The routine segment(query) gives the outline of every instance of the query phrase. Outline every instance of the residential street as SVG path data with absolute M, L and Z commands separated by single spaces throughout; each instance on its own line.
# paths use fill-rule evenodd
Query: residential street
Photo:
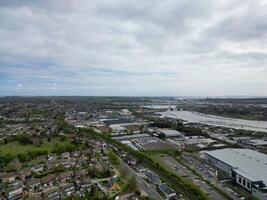
M 138 186 L 139 189 L 144 191 L 150 198 L 157 200 L 161 200 L 163 199 L 160 195 L 156 190 L 155 188 L 154 188 L 149 184 L 144 181 L 143 178 L 140 177 L 129 165 L 124 162 L 122 164 L 129 173 L 130 175 L 135 176 Z

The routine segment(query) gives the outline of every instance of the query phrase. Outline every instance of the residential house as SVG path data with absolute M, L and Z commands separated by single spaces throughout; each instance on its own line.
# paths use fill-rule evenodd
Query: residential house
M 39 191 L 41 187 L 41 181 L 39 179 L 33 178 L 34 179 L 30 179 L 26 181 L 26 189 L 30 191 Z
M 68 183 L 70 184 L 67 184 L 61 187 L 60 190 L 60 195 L 62 199 L 63 199 L 68 196 L 69 196 L 74 193 L 75 193 L 75 187 L 73 183 Z
M 73 159 L 64 160 L 63 163 L 62 163 L 65 168 L 71 168 L 75 166 L 76 164 L 76 163 L 75 159 L 71 158 Z
M 159 185 L 161 182 L 160 177 L 156 174 L 153 172 L 149 170 L 146 170 L 143 172 L 145 176 L 148 180 L 149 182 L 155 185 Z
M 79 181 L 76 180 L 76 184 L 77 186 L 78 192 L 80 195 L 81 196 L 87 191 L 89 192 L 91 190 L 92 186 L 91 179 L 89 178 L 85 178 L 87 179 L 83 179 L 82 181 L 77 180 Z
M 80 170 L 75 170 L 74 174 L 75 176 L 75 178 L 76 180 L 81 179 L 87 176 L 87 170 L 85 169 L 78 169 Z
M 130 158 L 128 159 L 127 160 L 127 164 L 129 164 L 131 166 L 135 166 L 137 162 L 136 159 Z
M 138 195 L 136 194 L 132 194 L 128 196 L 127 195 L 126 200 L 139 200 L 140 199 Z M 120 198 L 119 200 L 121 200 Z M 123 199 L 123 198 L 122 197 L 122 199 Z
M 116 177 L 114 177 L 110 179 L 109 180 L 107 184 L 107 188 L 110 190 L 114 190 L 118 191 L 122 189 L 121 188 L 118 184 L 118 178 Z
M 140 173 L 145 171 L 147 169 L 145 167 L 139 164 L 140 165 L 136 165 L 135 168 L 139 173 L 140 171 Z
M 58 189 L 56 188 L 51 188 L 47 189 L 47 190 L 43 192 L 43 199 L 46 200 L 56 200 L 60 199 L 60 195 Z
M 56 176 L 53 174 L 46 176 L 42 178 L 41 177 L 41 182 L 42 186 L 46 186 L 45 187 L 49 186 L 53 186 L 53 184 L 54 184 L 56 180 Z
M 32 173 L 33 172 L 36 173 L 40 173 L 44 171 L 44 165 L 43 164 L 39 164 L 34 166 L 31 168 Z
M 161 184 L 159 187 L 159 189 L 164 195 L 167 199 L 170 199 L 175 197 L 176 195 L 176 193 L 166 184 Z
M 70 159 L 70 153 L 68 152 L 63 152 L 65 153 L 61 153 L 61 158 L 64 159 Z
M 6 197 L 2 194 L 0 194 L 0 200 L 6 200 Z
M 57 178 L 60 182 L 67 182 L 65 181 L 71 180 L 73 173 L 72 171 L 66 171 L 68 172 L 63 172 L 58 175 Z
M 50 162 L 58 160 L 57 159 L 57 155 L 55 154 L 50 154 L 49 153 L 48 158 L 47 160 Z
M 91 155 L 92 153 L 92 149 L 86 149 L 81 152 L 85 155 Z
M 18 184 L 10 186 L 11 187 L 8 187 L 5 193 L 6 194 L 6 198 L 9 200 L 14 200 L 21 199 L 21 198 L 23 194 L 23 185 L 20 183 L 18 183 Z
M 71 152 L 71 157 L 75 157 L 76 158 L 81 156 L 81 152 L 79 151 L 74 151 L 76 152 Z
M 21 180 L 23 181 L 27 178 L 31 176 L 32 172 L 31 169 L 24 169 L 22 170 L 17 173 L 17 177 Z
M 56 160 L 52 160 L 54 161 L 47 162 L 45 166 L 45 167 L 47 171 L 54 170 L 61 165 L 61 162 Z
M 82 155 L 82 156 L 77 158 L 77 166 L 81 166 L 85 164 L 86 164 L 86 163 L 88 159 L 86 156 Z
M 42 193 L 38 192 L 40 193 L 28 193 L 29 195 L 27 199 L 28 200 L 43 200 Z
M 1 179 L 3 183 L 9 183 L 14 182 L 17 176 L 17 174 L 12 172 L 10 173 L 6 173 L 1 175 Z

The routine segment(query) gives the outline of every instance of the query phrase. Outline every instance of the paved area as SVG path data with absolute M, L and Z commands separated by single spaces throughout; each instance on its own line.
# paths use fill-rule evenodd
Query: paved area
M 213 199 L 216 200 L 224 200 L 225 198 L 220 194 L 203 181 L 199 180 L 197 176 L 194 174 L 188 169 L 182 165 L 173 158 L 167 155 L 163 156 L 158 157 L 158 158 L 161 162 L 165 163 L 166 167 L 174 173 L 175 173 L 180 176 L 187 176 L 184 178 L 187 178 L 195 183 L 196 185 Z
M 218 180 L 215 174 L 213 169 L 211 167 L 197 159 L 193 156 L 189 154 L 184 154 L 183 153 L 182 158 L 187 164 L 193 168 L 206 180 L 207 180 L 216 186 L 216 187 L 225 192 L 234 200 L 240 200 L 241 195 L 231 190 L 228 189 L 230 188 L 225 187 L 224 183 Z

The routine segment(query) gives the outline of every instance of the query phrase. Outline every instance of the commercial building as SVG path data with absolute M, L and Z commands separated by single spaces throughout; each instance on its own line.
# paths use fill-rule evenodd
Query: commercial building
M 250 140 L 246 143 L 249 145 L 253 147 L 258 147 L 256 148 L 262 149 L 267 148 L 267 140 L 265 139 L 266 140 L 260 139 L 253 139 L 251 140 Z
M 205 152 L 204 156 L 206 160 L 214 166 L 217 170 L 217 171 L 222 173 L 226 176 L 232 179 L 235 183 L 239 185 L 251 193 L 251 194 L 259 199 L 267 199 L 267 155 L 248 149 L 241 149 L 227 148 L 223 149 Z
M 159 131 L 160 133 L 165 135 L 165 137 L 181 137 L 184 135 L 180 132 L 175 130 L 167 129 L 159 129 Z
M 106 125 L 107 126 L 113 125 L 116 124 L 130 124 L 135 123 L 135 121 L 128 119 L 107 119 L 103 121 Z

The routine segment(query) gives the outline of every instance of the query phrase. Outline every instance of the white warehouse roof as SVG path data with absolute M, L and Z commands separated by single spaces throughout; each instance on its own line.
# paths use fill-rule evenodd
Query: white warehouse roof
M 219 160 L 232 167 L 234 171 L 235 171 L 244 177 L 252 181 L 263 181 L 266 186 L 267 184 L 267 155 L 248 149 L 243 149 L 225 148 L 227 149 L 223 149 L 211 151 L 208 151 L 205 153 Z

